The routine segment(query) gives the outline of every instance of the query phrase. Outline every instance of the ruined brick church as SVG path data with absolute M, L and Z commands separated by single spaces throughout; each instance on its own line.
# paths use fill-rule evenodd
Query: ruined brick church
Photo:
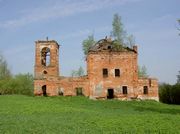
M 65 77 L 60 75 L 59 68 L 59 52 L 60 46 L 56 41 L 52 40 L 40 41 L 36 41 L 35 48 L 35 61 L 34 72 L 35 76 L 34 81 L 34 94 L 43 96 L 56 96 L 60 95 L 67 96 L 72 96 L 83 95 L 91 98 L 98 99 L 110 99 L 114 98 L 121 99 L 132 99 L 136 98 L 145 99 L 151 99 L 158 100 L 158 84 L 157 79 L 153 78 L 138 78 L 138 51 L 137 46 L 133 46 L 133 48 L 126 47 L 122 47 L 118 49 L 115 48 L 114 41 L 106 38 L 99 41 L 90 48 L 87 55 L 86 59 L 87 65 L 87 75 L 78 77 Z

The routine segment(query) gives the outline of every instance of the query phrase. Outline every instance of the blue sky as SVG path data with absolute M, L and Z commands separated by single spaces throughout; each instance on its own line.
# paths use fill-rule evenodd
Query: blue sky
M 139 56 L 138 61 L 140 66 L 145 65 L 150 76 L 158 78 L 160 82 L 175 83 L 177 74 L 180 69 L 180 37 L 176 28 L 177 24 L 176 20 L 180 17 L 180 0 L 0 0 L 0 51 L 4 56 L 8 62 L 13 74 L 24 73 L 28 72 L 33 73 L 35 44 L 34 41 L 39 40 L 45 40 L 47 36 L 51 39 L 56 40 L 61 45 L 60 50 L 60 74 L 66 76 L 70 75 L 72 69 L 76 69 L 80 66 L 86 67 L 82 50 L 82 41 L 90 34 L 94 33 L 96 40 L 102 39 L 107 35 L 109 35 L 112 28 L 113 13 L 117 13 L 122 17 L 122 21 L 127 32 L 134 35 L 139 52 Z

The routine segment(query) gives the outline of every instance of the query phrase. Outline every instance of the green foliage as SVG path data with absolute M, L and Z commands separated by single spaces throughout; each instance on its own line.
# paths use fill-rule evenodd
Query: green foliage
M 164 103 L 170 103 L 171 101 L 170 93 L 171 87 L 171 85 L 167 84 L 163 83 L 165 84 L 160 85 L 159 88 L 159 100 Z
M 84 69 L 80 66 L 78 70 L 72 70 L 71 75 L 73 77 L 77 77 L 85 75 L 84 74 Z
M 127 34 L 124 28 L 123 24 L 121 20 L 121 16 L 120 16 L 116 13 L 113 18 L 112 25 L 112 30 L 110 34 L 114 39 L 113 38 L 114 42 L 113 40 L 113 46 L 114 50 L 117 50 L 118 51 L 123 49 L 123 47 L 128 47 L 132 48 L 132 47 L 135 43 L 135 39 L 133 35 L 127 35 Z M 82 45 L 83 50 L 85 57 L 88 53 L 88 52 L 92 45 L 94 45 L 96 41 L 95 42 L 94 37 L 93 35 L 89 35 L 87 39 L 83 40 Z
M 146 77 L 148 77 L 147 70 L 146 66 L 143 65 L 142 67 L 138 66 L 138 77 L 148 78 Z
M 127 37 L 127 43 L 126 41 L 127 46 L 131 47 L 130 48 L 134 47 L 132 46 L 135 45 L 135 38 L 132 34 L 128 36 Z
M 173 85 L 165 84 L 160 85 L 159 90 L 159 98 L 161 102 L 171 104 L 180 104 L 180 84 L 176 83 L 178 84 Z
M 92 46 L 93 46 L 95 42 L 94 35 L 92 34 L 93 35 L 89 35 L 87 39 L 83 40 L 82 44 L 83 50 L 85 57 L 87 55 L 89 50 L 91 47 Z
M 6 79 L 0 80 L 0 94 L 20 94 L 29 95 L 33 95 L 33 76 L 31 74 L 27 73 L 28 74 L 20 74 L 16 75 L 13 77 L 9 79 Z
M 116 40 L 115 39 L 112 43 L 113 47 L 113 49 L 119 51 L 123 49 L 123 44 L 120 44 L 120 42 Z
M 83 76 L 84 74 L 84 69 L 80 66 L 77 72 L 78 77 L 79 76 Z
M 114 15 L 114 16 L 112 24 L 113 30 L 111 32 L 111 36 L 115 38 L 114 39 L 119 43 L 114 44 L 116 45 L 115 47 L 120 49 L 123 47 L 121 46 L 125 46 L 132 47 L 135 43 L 135 39 L 133 35 L 131 34 L 132 35 L 127 35 L 127 33 L 125 29 L 124 28 L 121 18 L 121 15 L 120 17 L 117 13 L 115 14 Z
M 8 65 L 6 61 L 2 55 L 0 55 L 0 80 L 4 79 L 8 79 L 11 78 L 11 73 L 8 67 Z
M 116 40 L 120 43 L 118 44 L 124 44 L 124 40 L 126 37 L 126 30 L 125 32 L 124 27 L 121 20 L 121 18 L 117 13 L 115 14 L 114 15 L 114 16 L 112 24 L 113 29 L 111 33 L 112 35 L 115 39 Z
M 71 72 L 71 76 L 74 77 L 78 76 L 77 75 L 77 70 L 72 70 Z
M 54 134 L 58 133 L 67 134 L 78 134 L 82 133 L 97 134 L 107 133 L 112 134 L 118 133 L 129 134 L 147 134 L 155 133 L 164 134 L 166 133 L 171 134 L 180 133 L 180 106 L 162 104 L 154 101 L 124 101 L 112 100 L 94 101 L 84 97 L 31 97 L 19 95 L 10 96 L 0 96 L 0 130 L 2 134 L 6 133 L 25 134 L 23 133 Z
M 29 95 L 33 95 L 33 89 L 34 91 L 33 84 L 33 75 L 28 73 L 26 74 L 19 74 L 14 77 L 16 78 L 14 78 L 18 86 L 17 89 L 17 91 L 18 89 L 20 94 Z

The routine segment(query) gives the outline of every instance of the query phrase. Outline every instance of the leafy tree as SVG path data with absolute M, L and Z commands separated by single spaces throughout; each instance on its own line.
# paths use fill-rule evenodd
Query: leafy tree
M 85 75 L 84 74 L 84 69 L 80 66 L 78 70 L 72 70 L 71 75 L 73 77 L 77 77 Z
M 122 45 L 118 42 L 120 41 L 114 40 L 112 43 L 114 50 L 118 50 L 116 51 L 121 50 L 123 49 L 123 45 Z
M 83 76 L 84 74 L 84 69 L 80 66 L 77 72 L 78 77 L 79 76 Z
M 126 37 L 126 30 L 125 32 L 124 27 L 121 21 L 121 17 L 116 13 L 117 14 L 114 14 L 112 25 L 113 29 L 111 33 L 111 35 L 115 38 L 113 39 L 117 40 L 120 45 L 124 45 L 124 41 Z
M 142 67 L 138 66 L 138 76 L 140 77 L 144 77 L 144 78 L 148 77 L 147 70 L 146 66 L 143 65 Z
M 135 38 L 132 34 L 128 36 L 127 37 L 127 43 L 126 43 L 128 47 L 129 45 L 132 49 L 132 47 L 135 43 Z
M 177 83 L 180 84 L 180 70 L 179 73 L 177 76 Z
M 171 94 L 171 103 L 174 104 L 180 104 L 180 84 L 176 84 L 172 86 L 171 92 L 170 96 Z
M 96 41 L 95 41 L 94 37 L 93 33 L 92 35 L 89 35 L 87 39 L 83 40 L 82 44 L 85 57 L 87 55 L 89 50 L 91 47 L 92 46 L 93 46 Z
M 168 84 L 164 83 L 162 84 L 160 84 L 159 87 L 159 100 L 164 103 L 170 103 L 171 102 L 171 98 L 170 93 L 172 86 Z
M 33 75 L 28 73 L 26 74 L 20 74 L 16 75 L 13 77 L 9 79 L 4 79 L 0 81 L 0 94 L 20 94 L 29 95 L 33 95 Z
M 116 13 L 113 18 L 112 25 L 112 30 L 110 34 L 114 39 L 113 43 L 113 47 L 115 50 L 119 50 L 123 49 L 123 46 L 127 47 L 127 46 L 131 47 L 135 44 L 135 40 L 133 35 L 127 35 L 127 34 L 124 28 L 123 24 L 121 20 L 121 17 Z M 85 56 L 87 55 L 89 50 L 91 47 L 96 41 L 94 39 L 93 33 L 92 35 L 89 35 L 87 39 L 83 40 L 82 44 L 83 48 L 83 51 Z
M 127 33 L 125 29 L 124 28 L 123 24 L 121 20 L 121 18 L 117 13 L 115 14 L 114 15 L 112 25 L 113 30 L 111 32 L 111 36 L 115 38 L 114 39 L 118 42 L 114 44 L 115 46 L 115 48 L 120 48 L 121 50 L 122 46 L 128 47 L 126 46 L 131 47 L 135 44 L 135 39 L 133 35 L 131 34 L 132 35 L 127 35 Z M 120 46 L 117 46 L 118 45 Z
M 14 79 L 16 84 L 17 84 L 17 89 L 15 90 L 18 90 L 20 94 L 28 95 L 32 95 L 33 93 L 33 75 L 29 73 L 25 74 L 21 74 L 15 75 Z
M 180 104 L 180 84 L 176 83 L 178 84 L 173 85 L 165 84 L 161 84 L 159 87 L 159 98 L 161 102 L 169 104 Z
M 78 76 L 77 75 L 77 70 L 72 70 L 71 72 L 71 76 L 74 77 Z
M 8 69 L 8 65 L 6 61 L 2 55 L 0 55 L 0 80 L 5 79 L 7 79 L 11 77 L 11 73 L 9 67 Z

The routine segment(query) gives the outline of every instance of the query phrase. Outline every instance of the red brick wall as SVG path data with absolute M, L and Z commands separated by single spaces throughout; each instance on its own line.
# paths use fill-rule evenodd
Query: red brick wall
M 97 95 L 105 96 L 104 97 L 107 95 L 107 89 L 114 89 L 115 95 L 117 96 L 122 94 L 122 86 L 127 86 L 128 88 L 128 95 L 133 95 L 134 93 L 133 88 L 137 86 L 138 79 L 137 74 L 137 53 L 131 52 L 93 52 L 89 54 L 87 58 L 87 67 L 88 75 L 90 83 L 90 89 L 92 89 L 91 94 L 92 96 L 96 95 L 96 90 L 98 93 L 98 89 L 103 91 L 102 92 L 102 93 Z M 108 69 L 108 77 L 104 78 L 102 72 L 103 67 Z M 115 77 L 115 69 L 120 69 L 120 77 Z
M 134 51 L 130 51 L 116 52 L 108 51 L 90 52 L 87 56 L 87 76 L 79 77 L 59 77 L 59 45 L 54 41 L 36 41 L 36 45 L 35 66 L 34 95 L 43 95 L 42 86 L 46 85 L 46 92 L 48 96 L 53 96 L 58 95 L 62 91 L 64 96 L 76 96 L 76 88 L 82 88 L 83 93 L 85 96 L 98 97 L 96 98 L 102 97 L 106 98 L 107 96 L 108 89 L 113 89 L 114 93 L 114 97 L 119 98 L 127 98 L 138 97 L 142 99 L 154 99 L 158 100 L 158 83 L 156 79 L 144 78 L 138 78 L 138 65 L 137 61 L 138 61 L 137 57 L 138 55 L 137 50 L 137 46 L 133 47 Z M 51 60 L 50 66 L 45 66 L 41 65 L 41 50 L 45 47 L 50 48 Z M 104 68 L 108 69 L 108 77 L 103 77 L 102 69 Z M 120 77 L 115 77 L 115 69 L 120 69 Z M 128 94 L 123 94 L 122 87 L 127 85 L 127 90 Z M 144 94 L 143 89 L 146 85 L 148 89 L 148 94 Z M 44 69 L 48 74 L 43 74 Z
M 49 77 L 59 77 L 59 44 L 58 46 L 57 42 L 53 41 L 38 41 L 36 42 L 35 57 L 35 64 L 34 68 L 35 80 L 36 78 L 40 79 L 38 78 L 43 78 L 44 76 L 43 71 L 47 71 L 47 72 L 46 76 Z M 48 66 L 43 66 L 41 63 L 41 51 L 44 47 L 48 47 L 50 50 L 50 65 Z

